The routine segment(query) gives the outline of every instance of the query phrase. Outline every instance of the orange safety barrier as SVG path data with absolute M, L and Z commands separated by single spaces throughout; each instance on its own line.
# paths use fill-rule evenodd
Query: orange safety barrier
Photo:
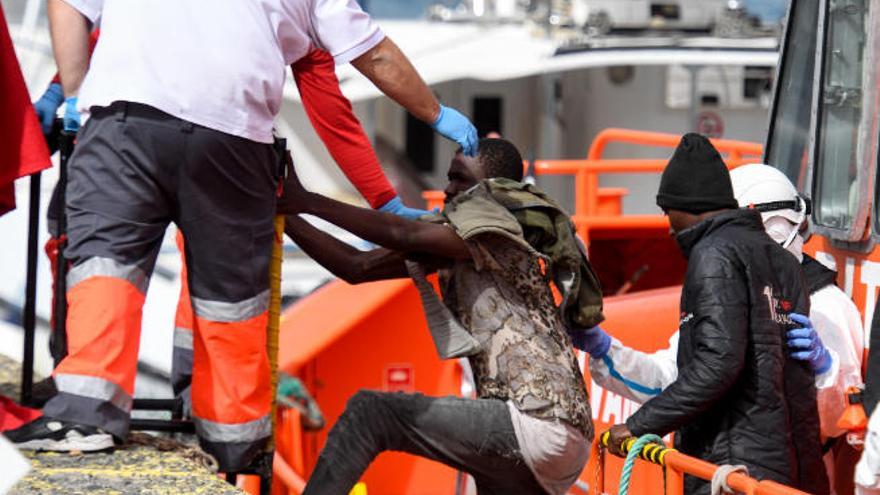
M 666 468 L 666 480 L 665 493 L 682 493 L 684 475 L 690 475 L 710 482 L 720 466 L 681 453 L 664 445 L 660 446 L 653 444 L 648 444 L 637 459 L 642 462 L 649 462 Z M 769 480 L 757 480 L 739 472 L 733 472 L 728 474 L 726 479 L 728 486 L 737 493 L 743 493 L 747 495 L 808 495 L 807 493 Z M 609 435 L 607 431 L 593 440 L 592 455 L 598 456 L 598 470 L 596 478 L 590 487 L 590 495 L 601 495 L 605 493 L 604 482 L 604 457 Z M 626 441 L 622 447 L 626 453 L 635 442 L 633 438 Z
M 306 483 L 300 475 L 289 465 L 285 461 L 282 456 L 276 453 L 273 459 L 273 472 L 275 479 L 281 482 L 286 488 L 288 494 L 301 494 L 304 490 Z
M 592 142 L 585 160 L 539 160 L 535 162 L 534 171 L 535 175 L 574 175 L 575 187 L 575 197 L 574 220 L 579 234 L 585 242 L 589 243 L 589 230 L 597 226 L 589 224 L 591 217 L 600 213 L 600 198 L 599 175 L 604 173 L 608 174 L 629 173 L 661 173 L 668 161 L 661 159 L 602 159 L 606 149 L 610 144 L 617 143 L 652 147 L 675 148 L 682 137 L 677 134 L 610 128 L 600 132 Z M 734 140 L 714 139 L 710 140 L 719 152 L 726 155 L 726 164 L 732 168 L 751 161 L 759 161 L 763 153 L 763 148 L 760 144 Z M 631 227 L 655 228 L 658 221 L 643 219 L 644 223 L 635 220 Z
M 303 478 L 304 468 L 303 452 L 302 448 L 303 432 L 301 424 L 301 414 L 298 410 L 290 409 L 282 409 L 277 412 L 279 426 L 276 435 L 276 449 L 273 461 L 273 470 L 275 479 L 281 483 L 273 483 L 273 495 L 298 495 L 302 493 L 306 483 Z

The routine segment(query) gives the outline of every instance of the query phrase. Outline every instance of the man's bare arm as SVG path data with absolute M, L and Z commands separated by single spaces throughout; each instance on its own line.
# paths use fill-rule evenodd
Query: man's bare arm
M 404 262 L 404 254 L 386 249 L 377 249 L 370 251 L 361 251 L 318 229 L 297 215 L 286 215 L 285 220 L 285 233 L 312 258 L 336 276 L 351 284 L 355 284 L 373 281 L 409 277 Z
M 395 251 L 427 253 L 450 259 L 467 259 L 471 257 L 470 251 L 465 243 L 452 228 L 442 225 L 405 219 L 396 215 L 350 205 L 312 193 L 307 193 L 307 208 L 304 212 L 320 217 L 366 240 Z
M 278 213 L 287 215 L 301 213 L 307 213 L 317 216 L 375 244 L 405 254 L 416 253 L 432 255 L 446 259 L 468 259 L 472 256 L 465 242 L 451 227 L 442 225 L 405 219 L 396 215 L 354 206 L 312 193 L 304 189 L 293 169 L 285 180 L 283 188 L 284 192 L 278 203 Z
M 415 117 L 429 124 L 433 124 L 439 116 L 440 106 L 434 95 L 422 79 L 409 60 L 392 40 L 388 37 L 350 63 L 369 79 L 386 95 L 405 108 Z
M 90 54 L 89 45 L 90 21 L 78 11 L 62 0 L 48 0 L 47 9 L 54 54 L 62 87 L 66 96 L 73 96 L 77 94 L 88 69 Z

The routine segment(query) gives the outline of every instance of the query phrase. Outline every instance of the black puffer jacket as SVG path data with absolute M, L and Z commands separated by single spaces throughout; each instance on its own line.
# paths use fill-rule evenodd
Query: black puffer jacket
M 809 314 L 809 300 L 801 270 L 795 258 L 766 235 L 758 213 L 750 210 L 727 210 L 680 233 L 676 238 L 689 262 L 681 300 L 680 339 L 677 358 L 679 371 L 677 380 L 656 397 L 643 405 L 626 423 L 633 435 L 676 432 L 675 443 L 680 452 L 718 464 L 746 464 L 752 476 L 788 484 L 813 494 L 828 494 L 829 486 L 822 460 L 814 374 L 807 364 L 791 359 L 785 351 L 785 332 L 793 326 L 787 313 Z M 709 484 L 689 476 L 685 482 L 685 494 L 709 494 Z

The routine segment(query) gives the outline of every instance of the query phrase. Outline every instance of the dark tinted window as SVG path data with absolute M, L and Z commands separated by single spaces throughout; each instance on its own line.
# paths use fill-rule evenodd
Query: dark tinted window
M 816 209 L 814 218 L 817 224 L 833 228 L 846 230 L 853 226 L 853 221 L 859 206 L 858 180 L 859 148 L 859 129 L 862 116 L 862 85 L 868 11 L 868 0 L 829 0 L 824 43 L 825 53 L 819 111 L 818 138 L 816 148 L 815 188 L 814 201 Z
M 406 140 L 405 147 L 407 158 L 410 160 L 417 170 L 424 172 L 432 172 L 434 168 L 434 152 L 435 134 L 432 128 L 427 124 L 407 113 L 406 116 Z
M 781 62 L 777 91 L 777 99 L 772 120 L 772 133 L 769 138 L 767 151 L 766 162 L 782 171 L 802 190 L 806 180 L 810 126 L 810 113 L 813 95 L 819 4 L 819 0 L 798 0 L 794 5 L 787 31 L 785 43 L 786 49 Z

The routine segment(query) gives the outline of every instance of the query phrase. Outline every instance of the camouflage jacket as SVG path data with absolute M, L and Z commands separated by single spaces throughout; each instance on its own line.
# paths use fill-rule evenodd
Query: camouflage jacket
M 552 259 L 535 250 L 513 226 L 519 222 L 505 208 L 488 196 L 470 194 L 449 204 L 446 213 L 451 225 L 467 241 L 473 259 L 460 261 L 440 271 L 440 284 L 444 304 L 458 321 L 479 343 L 479 350 L 469 356 L 475 379 L 478 397 L 512 401 L 517 408 L 533 417 L 564 420 L 582 432 L 587 439 L 592 440 L 593 432 L 588 394 L 571 342 L 550 289 L 551 278 L 546 268 Z M 455 221 L 470 207 L 477 213 L 471 228 Z

